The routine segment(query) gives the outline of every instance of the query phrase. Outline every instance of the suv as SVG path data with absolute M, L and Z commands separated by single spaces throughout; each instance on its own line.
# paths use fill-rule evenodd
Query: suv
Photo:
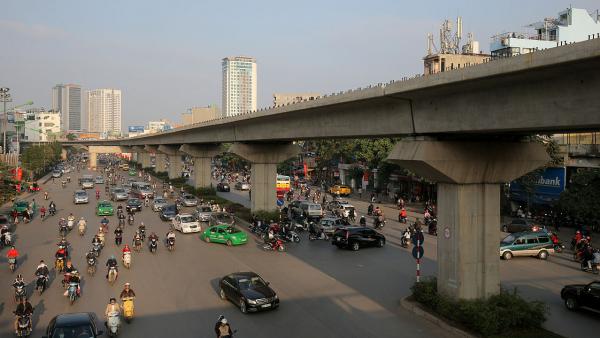
M 509 235 L 500 242 L 500 257 L 506 260 L 510 260 L 514 256 L 536 256 L 540 259 L 545 260 L 550 253 L 554 253 L 554 247 L 552 242 L 548 233 L 544 231 L 532 232 L 534 231 L 528 231 L 524 232 L 516 233 Z
M 363 247 L 370 246 L 383 247 L 386 241 L 385 236 L 370 228 L 364 227 L 342 227 L 335 230 L 332 240 L 332 245 L 336 245 L 339 248 L 347 248 L 356 251 Z
M 315 203 L 304 202 L 300 204 L 300 208 L 302 212 L 302 215 L 308 218 L 321 218 L 323 215 L 323 211 L 321 205 L 316 203 Z
M 178 209 L 177 205 L 173 204 L 166 206 L 162 208 L 159 215 L 160 219 L 164 221 L 172 221 L 179 212 Z
M 561 291 L 561 298 L 564 300 L 566 308 L 573 311 L 581 307 L 598 311 L 600 311 L 600 280 L 597 280 L 586 285 L 584 284 L 580 284 L 566 285 Z
M 502 230 L 502 231 L 510 233 L 514 233 L 528 231 L 535 231 L 534 227 L 540 228 L 544 228 L 543 227 L 533 223 L 531 221 L 523 219 L 515 219 L 510 222 L 510 223 L 503 225 Z

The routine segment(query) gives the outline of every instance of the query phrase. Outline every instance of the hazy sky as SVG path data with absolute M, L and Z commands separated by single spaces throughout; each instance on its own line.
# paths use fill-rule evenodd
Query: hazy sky
M 51 107 L 51 87 L 58 83 L 74 83 L 82 85 L 84 90 L 99 88 L 117 88 L 123 90 L 123 126 L 144 124 L 149 120 L 169 118 L 178 122 L 180 113 L 193 106 L 221 105 L 221 58 L 234 55 L 254 56 L 258 63 L 258 107 L 271 105 L 273 93 L 305 91 L 327 93 L 359 87 L 421 73 L 427 33 L 437 33 L 443 20 L 463 16 L 464 35 L 472 31 L 484 51 L 489 51 L 490 36 L 504 31 L 525 30 L 523 26 L 546 17 L 556 17 L 557 13 L 570 5 L 591 10 L 600 8 L 599 0 L 583 0 L 423 1 L 384 0 L 302 1 L 269 0 L 241 1 L 116 0 L 112 1 L 2 0 L 0 13 L 0 86 L 10 87 L 15 105 L 33 99 L 36 106 Z

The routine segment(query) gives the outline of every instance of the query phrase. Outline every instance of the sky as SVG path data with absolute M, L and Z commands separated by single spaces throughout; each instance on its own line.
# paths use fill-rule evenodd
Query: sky
M 484 51 L 489 51 L 490 36 L 507 31 L 525 31 L 525 25 L 553 16 L 569 6 L 593 10 L 600 9 L 599 0 L 533 0 L 473 1 L 465 0 L 443 1 L 362 0 L 318 1 L 256 0 L 252 1 L 136 0 L 93 1 L 3 0 L 0 9 L 0 87 L 9 87 L 15 106 L 33 99 L 35 107 L 51 108 L 51 89 L 57 83 L 74 83 L 82 85 L 83 89 L 114 88 L 122 90 L 123 128 L 165 118 L 178 122 L 182 113 L 192 106 L 221 105 L 221 59 L 228 56 L 241 55 L 256 57 L 258 65 L 258 107 L 271 106 L 274 92 L 309 92 L 332 93 L 422 73 L 422 58 L 426 53 L 428 32 L 438 36 L 439 27 L 445 18 L 454 21 L 458 15 L 463 18 L 463 36 L 472 31 Z

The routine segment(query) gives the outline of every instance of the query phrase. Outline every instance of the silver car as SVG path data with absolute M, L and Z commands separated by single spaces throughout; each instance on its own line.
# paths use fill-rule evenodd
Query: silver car
M 95 184 L 104 184 L 104 177 L 102 176 L 97 176 L 95 179 Z
M 197 208 L 195 214 L 196 218 L 201 222 L 209 222 L 212 214 L 212 209 L 210 205 L 203 205 L 198 207 Z
M 162 198 L 156 198 L 154 199 L 152 207 L 153 211 L 157 212 L 163 210 L 161 209 L 169 204 L 167 200 L 161 197 Z
M 178 201 L 181 206 L 189 207 L 193 207 L 198 205 L 198 201 L 195 196 L 188 194 L 183 194 L 179 199 Z
M 119 201 L 126 200 L 130 197 L 129 196 L 125 189 L 120 187 L 116 188 L 114 188 L 111 193 L 111 200 L 114 201 Z
M 73 198 L 74 204 L 84 204 L 89 202 L 89 198 L 87 192 L 86 192 L 83 190 L 76 190 L 74 194 L 74 200 Z

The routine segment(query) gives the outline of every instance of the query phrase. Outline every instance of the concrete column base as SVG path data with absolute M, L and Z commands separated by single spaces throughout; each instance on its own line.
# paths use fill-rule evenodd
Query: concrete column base
M 438 215 L 438 246 L 437 250 L 438 266 L 438 291 L 452 297 L 466 299 L 485 298 L 498 293 L 500 289 L 499 268 L 500 214 L 500 184 L 457 184 L 439 183 L 437 205 Z
M 182 173 L 183 165 L 181 160 L 181 156 L 175 155 L 170 155 L 169 158 L 169 167 L 168 171 L 169 179 L 173 179 L 180 178 Z
M 89 158 L 88 156 L 89 165 L 89 169 L 92 170 L 96 170 L 97 164 L 97 153 L 95 152 L 89 152 Z
M 165 155 L 161 153 L 155 153 L 155 172 L 162 172 L 166 171 L 166 155 Z
M 276 188 L 277 164 L 269 163 L 252 163 L 251 168 L 251 210 L 254 211 L 260 210 L 271 211 L 277 209 L 276 198 Z
M 65 161 L 67 160 L 67 156 L 68 154 L 67 150 L 63 148 L 62 150 L 61 148 L 61 158 L 64 162 Z
M 212 187 L 211 174 L 211 158 L 207 157 L 193 157 L 194 167 L 194 183 L 196 188 L 205 187 Z
M 138 160 L 142 167 L 143 168 L 151 167 L 150 153 L 141 152 L 139 153 L 138 154 Z

